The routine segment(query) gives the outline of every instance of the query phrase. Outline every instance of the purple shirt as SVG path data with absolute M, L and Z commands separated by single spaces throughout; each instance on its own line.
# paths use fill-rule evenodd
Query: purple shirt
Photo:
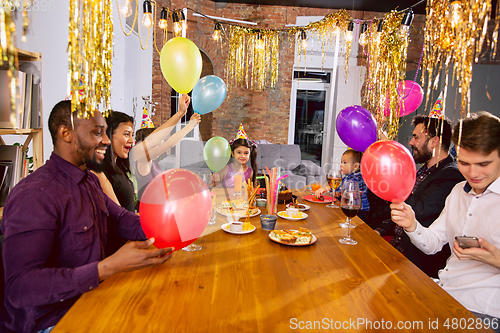
M 247 170 L 243 173 L 236 172 L 233 167 L 233 163 L 228 164 L 228 165 L 226 174 L 222 182 L 223 187 L 234 187 L 234 177 L 237 173 L 242 175 L 242 183 L 246 183 L 248 179 L 251 179 L 252 173 L 252 168 L 249 166 L 247 166 Z
M 3 260 L 5 271 L 5 292 L 4 303 L 9 316 L 5 324 L 7 329 L 17 332 L 33 332 L 55 325 L 76 301 L 80 295 L 99 286 L 97 264 L 105 255 L 104 251 L 108 225 L 115 222 L 122 238 L 145 241 L 146 237 L 141 227 L 138 216 L 117 205 L 103 193 L 97 177 L 89 171 L 83 171 L 52 152 L 50 160 L 32 174 L 19 182 L 8 196 L 3 212 L 2 231 L 5 237 L 3 245 Z

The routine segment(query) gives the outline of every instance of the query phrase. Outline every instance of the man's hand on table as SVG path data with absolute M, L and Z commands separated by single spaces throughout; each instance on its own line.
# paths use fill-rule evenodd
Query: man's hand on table
M 174 249 L 172 247 L 160 249 L 152 248 L 153 249 L 148 249 L 154 242 L 154 238 L 144 241 L 138 241 L 128 242 L 112 255 L 104 259 L 98 263 L 98 268 L 99 282 L 117 273 L 131 271 L 162 264 L 170 258 Z

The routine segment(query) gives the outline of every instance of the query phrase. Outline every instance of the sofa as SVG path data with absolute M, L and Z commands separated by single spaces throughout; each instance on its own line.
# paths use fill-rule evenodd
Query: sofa
M 262 175 L 262 171 L 266 166 L 270 169 L 274 167 L 279 167 L 281 175 L 287 174 L 289 176 L 281 181 L 288 187 L 292 189 L 299 189 L 316 182 L 320 183 L 324 181 L 321 167 L 308 160 L 301 160 L 301 154 L 299 145 L 275 144 L 258 144 L 257 149 L 257 164 L 259 169 L 257 173 Z M 180 143 L 180 167 L 198 173 L 205 171 L 211 171 L 205 162 L 203 152 L 205 142 L 189 140 L 182 140 Z

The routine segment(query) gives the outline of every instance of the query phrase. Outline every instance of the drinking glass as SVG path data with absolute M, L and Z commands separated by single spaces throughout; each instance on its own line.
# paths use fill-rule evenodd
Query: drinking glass
M 234 190 L 233 195 L 236 196 L 241 196 L 242 192 L 241 193 L 242 181 L 242 175 L 240 174 L 236 174 L 234 177 Z
M 328 173 L 326 179 L 327 177 L 327 182 L 331 189 L 332 195 L 332 203 L 326 206 L 326 207 L 331 208 L 339 208 L 339 206 L 334 204 L 334 197 L 335 191 L 340 185 L 342 180 L 340 171 L 338 168 L 334 167 Z
M 214 183 L 212 172 L 204 171 L 202 171 L 198 173 L 198 174 L 202 180 L 206 183 L 210 191 L 211 190 L 212 190 Z
M 357 215 L 361 207 L 361 193 L 358 186 L 357 182 L 353 182 L 349 181 L 350 184 L 353 184 L 345 187 L 342 193 L 341 202 L 341 208 L 343 212 L 347 218 L 347 237 L 341 238 L 339 241 L 340 243 L 350 245 L 356 245 L 358 242 L 351 238 L 351 218 Z
M 216 220 L 216 208 L 215 195 L 212 195 L 211 200 L 212 205 L 211 208 L 211 214 L 208 223 L 208 225 L 214 225 Z
M 349 181 L 344 181 L 341 192 L 344 193 L 342 192 L 346 190 L 349 191 L 359 191 L 361 196 L 361 192 L 359 189 L 359 185 L 357 181 L 353 180 L 347 180 Z M 340 223 L 339 225 L 343 228 L 355 228 L 356 226 L 350 223 L 350 219 L 347 219 L 345 223 Z
M 197 244 L 191 243 L 191 244 L 183 248 L 182 249 L 182 250 L 191 252 L 193 251 L 197 251 L 202 249 L 202 246 Z

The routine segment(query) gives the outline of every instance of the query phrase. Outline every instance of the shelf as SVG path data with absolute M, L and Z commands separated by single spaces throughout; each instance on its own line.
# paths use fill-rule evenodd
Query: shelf
M 18 60 L 21 61 L 41 61 L 41 53 L 27 51 L 19 49 L 17 49 L 18 55 Z
M 0 127 L 0 136 L 3 135 L 9 135 L 13 134 L 24 135 L 28 135 L 34 133 L 36 133 L 42 131 L 42 129 L 1 129 Z

